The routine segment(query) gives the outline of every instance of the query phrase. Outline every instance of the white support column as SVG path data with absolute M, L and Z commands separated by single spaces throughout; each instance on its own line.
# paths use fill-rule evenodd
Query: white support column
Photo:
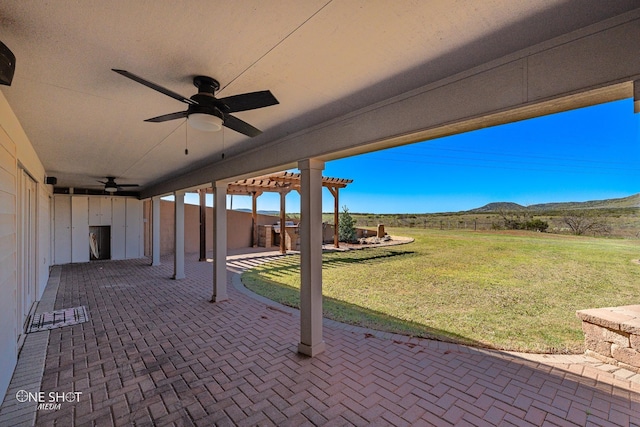
M 161 197 L 153 197 L 152 200 L 152 266 L 157 266 L 161 264 L 160 259 L 160 238 L 161 234 L 160 227 L 161 229 L 160 215 Z
M 175 221 L 174 228 L 175 232 L 174 253 L 174 274 L 173 278 L 177 280 L 185 278 L 184 265 L 185 255 L 184 257 L 185 248 L 184 243 L 185 239 L 184 212 L 184 191 L 178 191 L 174 193 L 175 203 Z
M 211 302 L 220 302 L 228 299 L 227 290 L 226 258 L 227 256 L 227 223 L 226 200 L 228 183 L 224 182 L 216 182 L 213 184 L 214 198 L 214 207 L 213 230 L 214 234 L 213 255 L 213 293 Z
M 322 310 L 322 174 L 325 162 L 313 159 L 308 159 L 299 162 L 298 167 L 301 173 L 301 221 L 300 225 L 301 253 L 301 279 L 300 302 L 301 331 L 298 352 L 312 357 L 324 351 L 325 345 L 322 334 L 323 315 Z
M 206 246 L 206 199 L 207 189 L 198 189 L 199 199 L 199 216 L 200 220 L 199 235 L 199 250 L 200 252 L 199 261 L 206 262 L 207 258 L 206 257 L 207 253 Z

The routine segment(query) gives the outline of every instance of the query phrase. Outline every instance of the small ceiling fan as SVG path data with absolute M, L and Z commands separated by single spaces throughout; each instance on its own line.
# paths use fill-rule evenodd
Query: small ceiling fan
M 115 72 L 188 105 L 187 110 L 164 115 L 144 120 L 148 122 L 162 122 L 186 117 L 191 126 L 198 129 L 208 131 L 218 131 L 223 126 L 253 138 L 263 132 L 233 115 L 231 113 L 256 109 L 278 104 L 278 101 L 271 92 L 267 90 L 236 95 L 218 99 L 213 95 L 220 87 L 219 82 L 211 77 L 203 76 L 197 76 L 193 78 L 193 83 L 198 89 L 198 93 L 188 98 L 124 70 L 111 69 Z
M 108 180 L 106 181 L 97 181 L 105 185 L 104 190 L 106 192 L 110 193 L 114 193 L 120 190 L 125 187 L 137 187 L 140 185 L 136 184 L 117 184 L 115 181 L 115 177 L 104 177 Z

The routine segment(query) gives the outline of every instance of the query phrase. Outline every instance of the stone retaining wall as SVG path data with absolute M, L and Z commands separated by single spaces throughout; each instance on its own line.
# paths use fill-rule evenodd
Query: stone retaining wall
M 577 311 L 577 315 L 582 321 L 582 326 L 585 336 L 586 354 L 599 359 L 607 363 L 618 365 L 627 369 L 640 373 L 640 305 L 631 305 L 627 306 L 592 309 Z

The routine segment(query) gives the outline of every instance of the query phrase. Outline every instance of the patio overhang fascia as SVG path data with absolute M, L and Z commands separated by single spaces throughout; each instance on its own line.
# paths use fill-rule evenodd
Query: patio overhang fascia
M 229 158 L 187 172 L 151 186 L 141 191 L 141 197 L 145 198 L 218 180 L 232 181 L 258 173 L 295 168 L 299 160 L 313 158 L 326 161 L 464 132 L 620 99 L 633 97 L 633 81 L 640 79 L 640 59 L 637 43 L 629 42 L 640 39 L 640 10 L 635 10 L 492 61 L 318 125 L 300 131 Z

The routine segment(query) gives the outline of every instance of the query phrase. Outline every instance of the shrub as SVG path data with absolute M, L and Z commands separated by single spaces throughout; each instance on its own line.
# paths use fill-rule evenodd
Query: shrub
M 549 227 L 549 226 L 548 222 L 538 219 L 533 219 L 526 222 L 525 221 L 524 227 L 525 229 L 530 230 L 541 232 L 546 232 Z

